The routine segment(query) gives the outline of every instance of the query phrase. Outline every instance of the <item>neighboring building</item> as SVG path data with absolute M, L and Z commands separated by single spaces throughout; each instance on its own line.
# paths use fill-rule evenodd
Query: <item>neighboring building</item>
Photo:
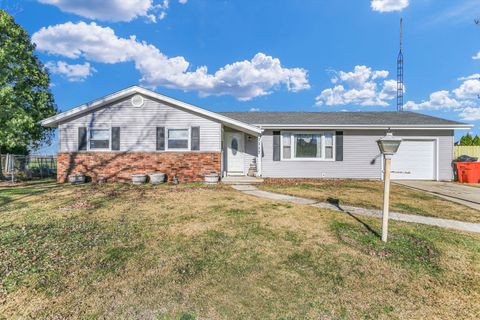
M 138 86 L 134 86 L 43 120 L 41 125 L 59 128 L 58 181 L 63 183 L 70 174 L 82 172 L 94 180 L 102 177 L 109 181 L 128 181 L 133 173 L 166 172 L 171 180 L 175 176 L 181 181 L 201 181 L 206 174 L 215 173 L 222 175 L 246 175 L 249 171 L 263 177 L 288 178 L 354 178 L 381 179 L 382 163 L 376 141 L 389 130 L 404 139 L 392 162 L 392 179 L 453 180 L 452 164 L 453 158 L 454 129 L 469 129 L 471 125 L 410 112 L 233 112 L 215 113 L 162 95 Z

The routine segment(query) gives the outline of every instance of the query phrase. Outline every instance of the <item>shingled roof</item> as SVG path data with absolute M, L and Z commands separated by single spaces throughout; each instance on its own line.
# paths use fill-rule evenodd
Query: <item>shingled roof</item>
M 334 126 L 338 125 L 343 126 L 390 126 L 435 126 L 470 127 L 467 124 L 412 112 L 219 112 L 223 115 L 248 124 L 265 126 L 272 125 L 296 125 L 300 126 L 305 125 Z

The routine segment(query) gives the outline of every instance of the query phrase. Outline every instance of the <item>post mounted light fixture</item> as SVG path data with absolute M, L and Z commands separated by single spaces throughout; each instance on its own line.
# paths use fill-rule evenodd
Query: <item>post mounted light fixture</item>
M 378 140 L 377 141 L 378 146 L 384 158 L 384 200 L 383 205 L 382 228 L 382 241 L 387 242 L 388 233 L 389 205 L 390 183 L 391 159 L 393 155 L 397 152 L 402 141 L 402 138 L 394 137 L 391 132 L 387 132 L 386 136 Z
M 395 154 L 398 150 L 399 147 L 402 140 L 401 138 L 396 137 L 395 138 L 391 132 L 388 132 L 385 137 L 381 138 L 382 139 L 377 140 L 377 143 L 381 153 L 386 156 L 390 156 Z

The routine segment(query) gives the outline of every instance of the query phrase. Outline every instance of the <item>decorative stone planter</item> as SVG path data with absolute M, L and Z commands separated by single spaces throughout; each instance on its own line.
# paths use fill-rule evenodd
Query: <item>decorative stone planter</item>
M 217 174 L 207 174 L 209 175 L 205 175 L 204 179 L 205 183 L 210 184 L 217 184 L 219 180 L 219 175 Z
M 99 185 L 104 185 L 106 183 L 107 179 L 105 176 L 100 175 L 100 176 L 97 177 L 96 183 Z
M 146 183 L 147 177 L 147 175 L 145 174 L 132 174 L 132 183 L 136 185 L 138 185 Z
M 149 175 L 151 185 L 152 184 L 161 184 L 165 182 L 165 173 L 150 173 Z
M 70 175 L 68 178 L 70 183 L 73 184 L 81 184 L 85 183 L 86 179 L 85 175 L 81 173 L 77 173 L 79 174 Z

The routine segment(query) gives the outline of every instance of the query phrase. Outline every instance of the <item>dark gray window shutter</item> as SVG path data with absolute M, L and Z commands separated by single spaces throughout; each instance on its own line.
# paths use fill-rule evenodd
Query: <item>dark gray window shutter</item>
M 280 154 L 281 150 L 280 145 L 280 137 L 281 139 L 280 131 L 273 131 L 273 161 L 280 161 Z
M 338 131 L 334 134 L 336 134 L 336 154 L 335 161 L 343 161 L 343 131 Z
M 112 127 L 112 143 L 111 141 L 112 150 L 120 150 L 120 127 Z
M 85 127 L 79 127 L 78 130 L 78 150 L 80 151 L 87 150 L 87 128 Z
M 157 127 L 156 130 L 156 150 L 160 151 L 165 150 L 165 128 L 163 127 Z
M 200 127 L 192 127 L 191 130 L 191 150 L 200 150 Z

